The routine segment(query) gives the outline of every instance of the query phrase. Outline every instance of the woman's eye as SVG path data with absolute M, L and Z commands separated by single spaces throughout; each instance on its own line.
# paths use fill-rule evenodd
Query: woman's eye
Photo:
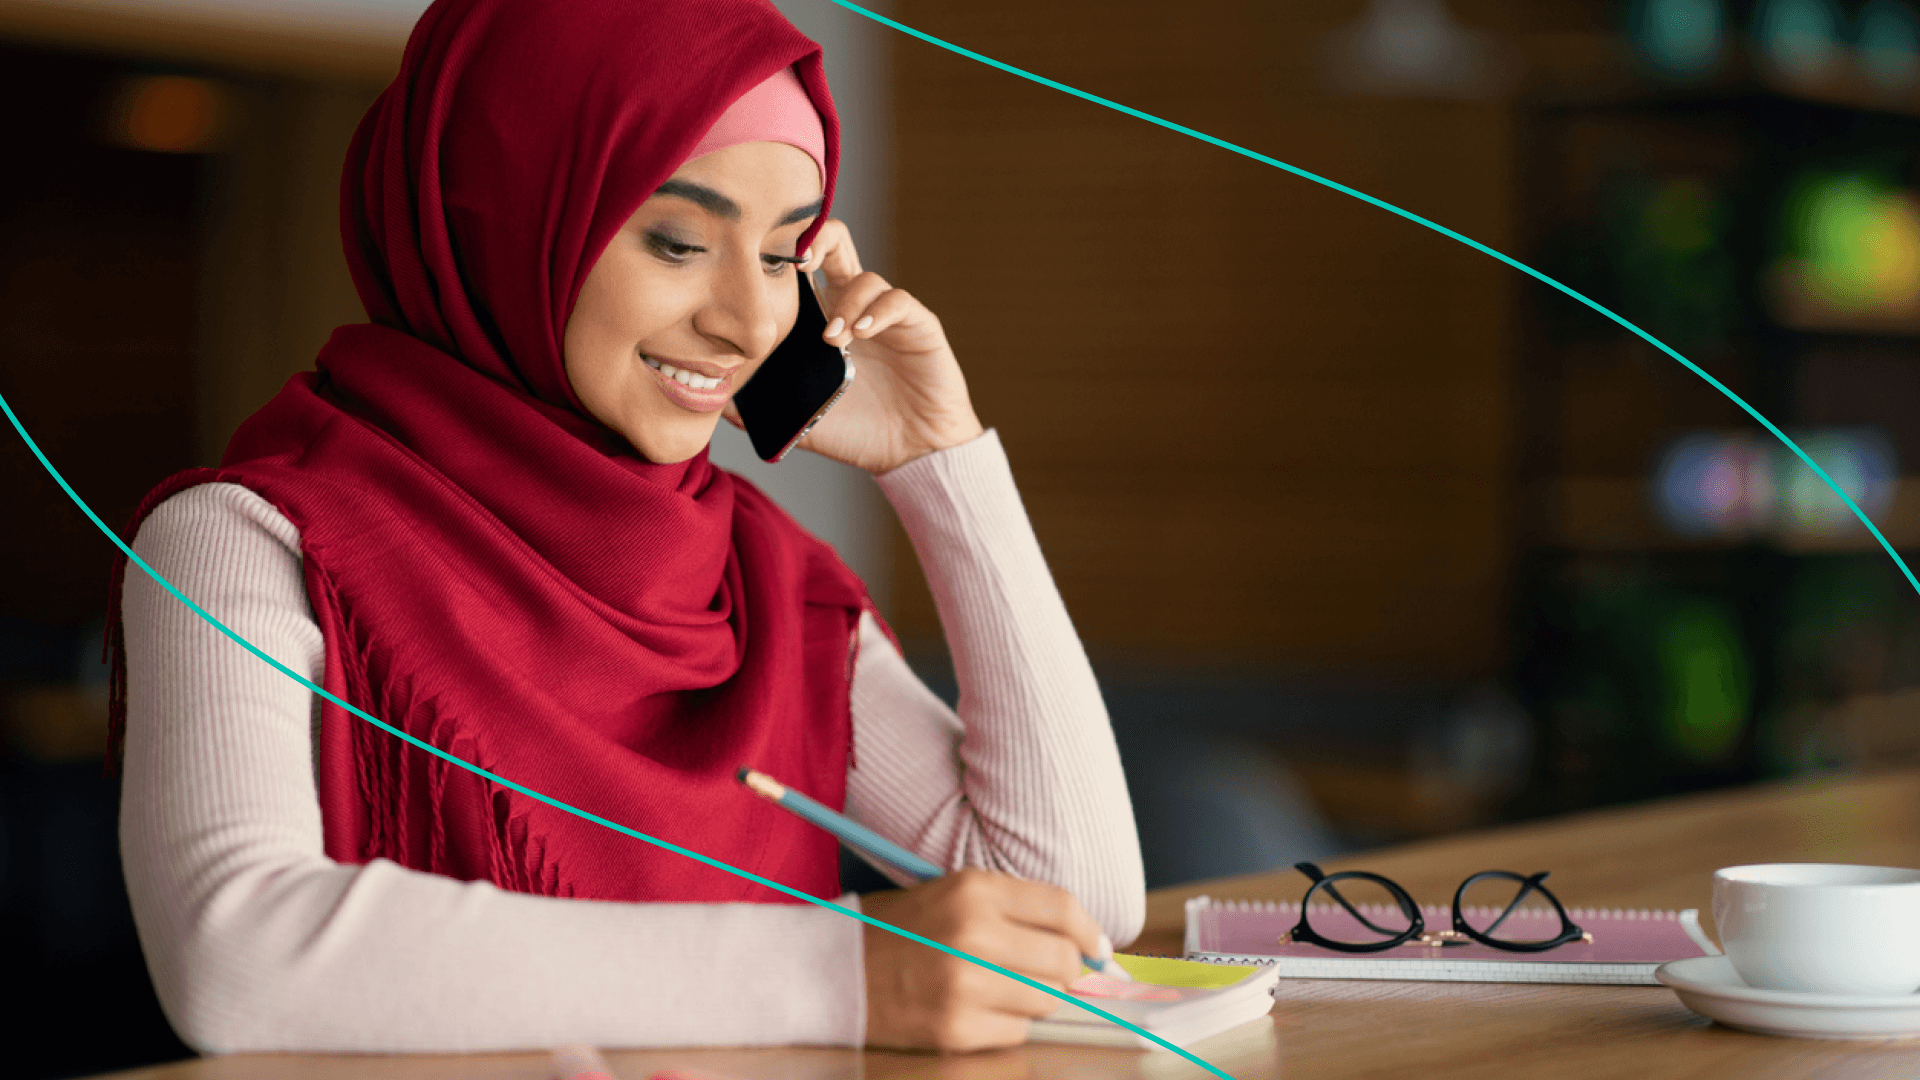
M 763 257 L 769 276 L 780 276 L 785 273 L 788 266 L 796 264 L 798 260 L 790 257 L 774 255 L 767 255 Z
M 649 233 L 646 238 L 647 245 L 653 254 L 667 262 L 676 264 L 683 263 L 696 254 L 703 252 L 704 248 L 679 241 L 663 234 Z

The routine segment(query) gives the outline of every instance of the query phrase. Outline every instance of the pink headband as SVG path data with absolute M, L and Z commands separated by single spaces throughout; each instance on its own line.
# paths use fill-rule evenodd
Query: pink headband
M 735 145 L 756 141 L 782 142 L 797 147 L 813 158 L 824 180 L 825 137 L 820 117 L 793 68 L 784 67 L 734 101 L 720 117 L 688 156 L 689 160 Z

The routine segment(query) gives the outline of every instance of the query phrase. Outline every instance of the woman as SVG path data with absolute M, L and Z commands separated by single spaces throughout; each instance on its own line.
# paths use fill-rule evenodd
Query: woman
M 239 430 L 221 468 L 176 476 L 154 492 L 134 524 L 139 555 L 234 631 L 344 700 L 453 755 L 575 806 L 824 898 L 839 893 L 833 841 L 739 789 L 731 774 L 748 763 L 848 812 L 955 873 L 929 884 L 840 902 L 1059 986 L 1077 977 L 1079 955 L 1135 936 L 1144 913 L 1138 852 L 1117 756 L 1092 677 L 1031 534 L 994 435 L 982 430 L 939 322 L 916 299 L 862 269 L 846 229 L 829 219 L 838 137 L 817 49 L 762 0 L 438 0 L 413 32 L 400 76 L 367 115 L 349 153 L 342 208 L 349 260 L 374 324 L 339 329 L 317 362 Z M 612 1045 L 832 1043 L 967 1049 L 1016 1043 L 1054 1001 L 1031 988 L 504 790 L 376 729 L 246 655 L 139 572 L 124 576 L 124 860 L 138 926 L 163 1007 L 186 1041 L 204 1050 L 478 1050 L 583 1041 Z M 823 272 L 831 343 L 851 346 L 860 377 L 805 446 L 873 472 L 903 519 L 932 582 L 963 687 L 957 717 L 912 677 L 850 571 L 759 492 L 707 463 L 706 444 L 730 397 L 795 323 L 798 272 Z

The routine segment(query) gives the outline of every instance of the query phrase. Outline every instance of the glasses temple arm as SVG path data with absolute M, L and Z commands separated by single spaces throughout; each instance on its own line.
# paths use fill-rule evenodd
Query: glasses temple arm
M 1330 883 L 1322 886 L 1325 892 L 1332 896 L 1335 901 L 1366 928 L 1380 934 L 1392 936 L 1401 932 L 1376 925 L 1364 915 L 1344 897 L 1339 893 L 1335 885 Z
M 1480 933 L 1491 936 L 1501 925 L 1524 901 L 1532 892 L 1540 887 L 1547 874 L 1539 873 L 1523 880 L 1521 889 L 1517 893 L 1515 897 L 1492 923 Z

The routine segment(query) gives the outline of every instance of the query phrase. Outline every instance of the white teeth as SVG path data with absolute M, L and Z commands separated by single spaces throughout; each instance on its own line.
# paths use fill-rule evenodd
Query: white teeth
M 643 359 L 648 366 L 677 381 L 692 388 L 701 389 L 715 389 L 724 381 L 718 377 L 707 377 L 643 356 Z

